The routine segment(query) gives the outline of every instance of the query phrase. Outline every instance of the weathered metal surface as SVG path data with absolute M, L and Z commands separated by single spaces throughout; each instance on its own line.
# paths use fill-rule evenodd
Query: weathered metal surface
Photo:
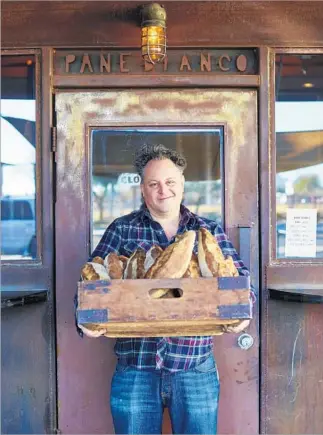
M 172 46 L 206 47 L 210 45 L 222 47 L 232 45 L 249 47 L 263 45 L 280 46 L 323 46 L 322 24 L 323 18 L 323 4 L 319 1 L 212 1 L 196 2 L 166 1 L 165 6 L 167 14 L 167 39 Z M 113 2 L 92 1 L 88 2 L 56 1 L 52 3 L 41 4 L 37 1 L 19 2 L 5 1 L 2 8 L 2 45 L 6 47 L 65 46 L 139 47 L 141 42 L 139 9 L 144 2 L 117 1 Z
M 20 290 L 32 292 L 36 290 L 48 290 L 50 285 L 51 268 L 42 265 L 38 265 L 24 264 L 16 261 L 15 264 L 2 265 L 1 280 L 2 291 L 19 292 Z
M 113 343 L 110 339 L 82 339 L 78 337 L 74 325 L 73 300 L 81 267 L 89 253 L 90 191 L 89 152 L 89 126 L 152 126 L 156 127 L 168 125 L 180 127 L 224 125 L 225 135 L 225 214 L 226 229 L 238 248 L 238 225 L 251 227 L 252 268 L 253 282 L 257 289 L 258 277 L 257 151 L 257 95 L 255 91 L 199 90 L 180 91 L 144 90 L 98 93 L 56 93 L 57 123 L 57 199 L 56 208 L 57 322 L 59 427 L 65 433 L 79 433 L 112 432 L 108 393 L 115 360 L 112 349 Z M 259 349 L 257 308 L 255 308 L 255 318 L 248 332 L 255 338 L 255 344 L 246 352 L 239 348 L 236 335 L 227 335 L 215 339 L 215 354 L 219 368 L 222 385 L 220 405 L 219 433 L 252 434 L 258 433 L 259 367 L 258 353 Z
M 264 427 L 265 433 L 276 434 L 286 433 L 291 434 L 323 434 L 323 416 L 321 404 L 323 399 L 323 366 L 322 362 L 323 346 L 323 304 L 310 304 L 270 300 L 268 304 L 268 335 L 266 353 L 266 363 L 268 367 L 266 393 L 267 394 Z
M 157 76 L 125 75 L 116 77 L 112 75 L 93 76 L 89 77 L 83 76 L 55 76 L 52 80 L 55 88 L 89 88 L 96 89 L 108 88 L 110 89 L 123 87 L 130 88 L 158 87 L 175 88 L 187 86 L 193 87 L 194 86 L 226 88 L 255 88 L 259 86 L 260 81 L 260 77 L 255 75 L 213 75 L 209 76 L 203 75 L 192 75 L 185 74 L 181 75 L 161 75 Z
M 48 320 L 51 314 L 48 302 L 40 302 L 40 303 L 18 307 L 5 308 L 1 310 L 1 427 L 1 433 L 10 434 L 52 433 L 54 427 L 52 405 L 52 383 L 51 354 L 49 350 L 52 332 Z
M 37 154 L 37 170 L 36 191 L 38 251 L 38 258 L 34 260 L 16 261 L 2 265 L 1 278 L 3 305 L 1 324 L 2 342 L 2 387 L 1 391 L 2 413 L 2 433 L 52 433 L 56 426 L 56 407 L 55 338 L 53 297 L 53 272 L 54 264 L 53 229 L 52 160 L 49 143 L 51 97 L 50 92 L 50 57 L 45 55 L 49 52 L 44 48 L 41 59 L 40 50 L 24 50 L 20 49 L 6 54 L 35 54 L 37 59 L 36 74 L 36 94 L 38 99 L 36 116 Z M 46 303 L 40 302 L 46 295 Z
M 279 264 L 268 266 L 266 269 L 267 287 L 273 289 L 293 291 L 293 289 L 296 292 L 301 289 L 314 292 L 312 294 L 319 293 L 323 294 L 323 264 L 317 264 L 307 265 L 299 263 L 289 264 Z
M 276 189 L 275 182 L 276 168 L 274 112 L 275 98 L 270 97 L 275 95 L 274 78 L 275 52 L 304 54 L 304 49 L 284 49 L 272 50 L 264 48 L 259 51 L 261 56 L 260 71 L 262 82 L 260 93 L 260 109 L 263 117 L 269 119 L 269 123 L 260 123 L 261 138 L 260 155 L 262 194 L 261 201 L 262 230 L 261 234 L 262 242 L 263 284 L 262 307 L 262 370 L 261 429 L 263 433 L 278 434 L 285 433 L 296 434 L 305 433 L 310 434 L 323 432 L 323 422 L 322 413 L 317 405 L 323 401 L 323 389 L 322 382 L 323 376 L 321 358 L 322 353 L 323 307 L 322 303 L 323 281 L 322 265 L 319 259 L 304 259 L 296 260 L 290 259 L 276 260 L 275 255 L 276 229 L 276 209 L 275 205 Z M 305 50 L 309 54 L 319 54 L 320 49 Z M 280 300 L 269 299 L 274 297 Z
M 177 74 L 181 75 L 186 73 L 190 75 L 199 74 L 199 75 L 222 74 L 254 75 L 258 73 L 258 61 L 257 50 L 253 49 L 189 49 L 168 49 L 167 56 L 162 63 L 154 65 L 148 64 L 143 61 L 140 49 L 114 50 L 116 49 L 104 50 L 55 50 L 53 62 L 54 70 L 54 75 L 70 75 L 85 76 L 89 77 L 95 75 L 131 75 L 138 74 L 159 76 L 162 75 Z
M 36 303 L 45 302 L 48 297 L 48 291 L 40 291 L 35 293 L 23 292 L 6 292 L 5 295 L 1 291 L 1 308 L 8 308 L 12 307 L 23 306 Z

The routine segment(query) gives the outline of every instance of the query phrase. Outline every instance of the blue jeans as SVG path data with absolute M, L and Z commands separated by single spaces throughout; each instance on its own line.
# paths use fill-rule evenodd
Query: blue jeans
M 217 426 L 217 416 L 219 392 L 219 381 L 217 368 L 212 354 L 206 361 L 193 369 L 173 373 L 163 370 L 144 370 L 118 364 L 112 380 L 110 402 L 111 400 L 111 410 L 116 434 L 162 434 L 162 420 L 164 407 L 168 407 L 171 421 L 173 434 L 216 434 Z

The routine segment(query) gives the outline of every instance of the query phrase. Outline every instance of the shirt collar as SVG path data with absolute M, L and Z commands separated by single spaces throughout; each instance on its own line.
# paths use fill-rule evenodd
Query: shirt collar
M 192 222 L 192 225 L 195 221 L 195 215 L 186 207 L 182 204 L 181 203 L 180 210 L 181 217 L 180 219 L 179 226 L 184 226 L 191 222 Z M 141 216 L 141 220 L 143 221 L 146 219 L 153 220 L 149 211 L 145 203 L 143 203 L 140 208 Z

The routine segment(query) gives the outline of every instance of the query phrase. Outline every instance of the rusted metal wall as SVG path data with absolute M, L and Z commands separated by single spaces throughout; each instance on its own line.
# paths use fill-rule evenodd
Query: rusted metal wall
M 265 357 L 266 361 L 267 394 L 266 401 L 265 418 L 263 422 L 264 432 L 272 434 L 323 434 L 323 415 L 322 411 L 323 391 L 323 366 L 322 362 L 323 350 L 323 303 L 292 302 L 288 300 L 269 300 L 268 307 L 267 345 Z
M 323 20 L 323 4 L 319 1 L 181 1 L 166 1 L 165 6 L 167 13 L 167 37 L 169 46 L 194 46 L 198 47 L 223 46 L 257 46 L 261 45 L 276 46 L 323 46 L 322 24 Z M 50 2 L 28 1 L 3 1 L 2 6 L 2 44 L 9 47 L 66 46 L 71 47 L 76 46 L 87 47 L 91 46 L 114 47 L 140 47 L 140 21 L 139 8 L 147 1 L 60 1 Z
M 39 302 L 19 307 L 13 307 L 3 308 L 1 314 L 1 434 L 11 434 L 50 433 L 53 424 L 54 412 L 51 399 L 52 391 L 50 356 L 50 329 L 48 321 L 50 317 L 48 302 Z

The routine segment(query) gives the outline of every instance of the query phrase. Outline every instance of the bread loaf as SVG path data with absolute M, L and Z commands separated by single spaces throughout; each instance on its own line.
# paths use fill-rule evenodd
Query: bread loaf
M 81 275 L 84 280 L 110 280 L 109 274 L 108 273 L 105 267 L 101 264 L 94 262 L 88 262 L 82 267 L 81 271 Z
M 127 264 L 124 273 L 124 278 L 127 279 L 140 279 L 144 278 L 145 272 L 144 266 L 146 255 L 145 251 L 143 249 L 139 248 L 131 255 L 132 256 L 128 259 Z
M 232 277 L 239 276 L 239 273 L 237 269 L 234 264 L 233 258 L 230 255 L 225 258 L 219 245 L 216 239 L 209 231 L 204 228 L 200 228 L 198 236 L 199 237 L 198 246 L 198 260 L 201 271 L 202 277 Z
M 146 273 L 145 278 L 149 279 L 166 278 L 181 278 L 188 268 L 192 255 L 196 235 L 194 231 L 188 231 L 176 238 L 174 243 L 170 245 L 162 252 L 154 263 Z M 150 295 L 154 298 L 171 297 L 179 297 L 178 289 L 155 289 Z
M 125 266 L 124 263 L 116 253 L 112 252 L 105 257 L 104 261 L 104 265 L 111 279 L 122 279 L 123 277 L 124 270 Z
M 219 263 L 223 263 L 225 259 L 221 249 L 216 239 L 208 230 L 204 228 L 200 228 L 198 234 L 198 261 L 201 272 L 202 277 L 217 277 L 218 273 Z
M 194 231 L 188 231 L 184 233 L 182 238 L 167 247 L 161 254 L 150 268 L 145 275 L 145 278 L 149 279 L 164 278 L 181 278 L 188 268 L 192 255 L 196 235 Z
M 96 263 L 104 265 L 104 261 L 103 258 L 102 258 L 98 256 L 95 257 L 91 260 L 93 261 L 91 262 Z
M 194 253 L 193 252 L 192 256 L 189 266 L 185 273 L 184 272 L 183 278 L 197 278 L 201 277 L 201 273 L 198 261 L 198 258 L 196 254 Z
M 145 272 L 146 273 L 154 263 L 161 254 L 163 251 L 163 250 L 160 246 L 154 245 L 147 251 L 144 264 L 144 268 Z
M 228 256 L 223 262 L 219 263 L 218 272 L 218 276 L 221 277 L 234 277 L 239 276 L 239 273 L 237 269 L 234 264 L 233 258 L 230 256 Z

